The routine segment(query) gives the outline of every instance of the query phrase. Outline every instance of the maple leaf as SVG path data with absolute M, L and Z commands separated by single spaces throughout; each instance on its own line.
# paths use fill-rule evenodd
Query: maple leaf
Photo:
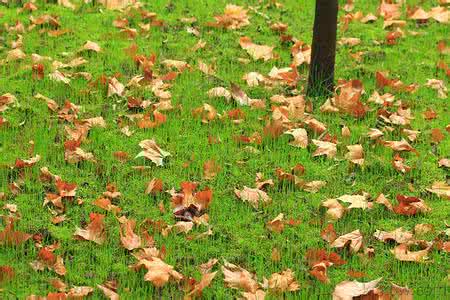
M 197 188 L 197 183 L 189 182 L 183 182 L 180 184 L 182 189 L 181 193 L 177 193 L 174 189 L 168 192 L 172 195 L 172 204 L 175 208 L 174 209 L 174 214 L 176 218 L 186 221 L 193 221 L 192 216 L 199 216 L 204 210 L 208 208 L 212 200 L 213 193 L 211 189 L 207 187 L 203 190 L 195 192 Z
M 124 8 L 129 5 L 135 2 L 132 0 L 99 0 L 98 2 L 106 7 L 107 9 L 116 10 Z
M 163 183 L 162 179 L 158 178 L 153 178 L 147 185 L 145 192 L 147 194 L 156 194 L 162 192 L 163 188 Z
M 36 156 L 29 159 L 24 160 L 20 159 L 16 159 L 15 166 L 17 168 L 21 168 L 30 167 L 34 165 L 38 162 L 40 161 L 41 157 L 40 155 L 36 155 Z
M 388 210 L 393 211 L 394 211 L 393 205 L 391 203 L 385 196 L 385 195 L 381 193 L 375 200 L 375 202 L 385 206 Z
M 363 104 L 360 100 L 361 95 L 364 91 L 361 82 L 357 80 L 353 80 L 347 81 L 340 82 L 336 88 L 336 93 L 334 97 L 326 101 L 320 108 L 322 112 L 340 112 L 344 113 L 349 114 L 357 118 L 361 118 L 365 116 L 366 112 L 368 111 L 368 107 Z
M 398 243 L 405 243 L 413 239 L 413 235 L 410 231 L 406 231 L 401 227 L 389 232 L 377 230 L 376 231 L 373 235 L 374 237 L 383 242 L 394 241 Z
M 4 217 L 3 217 L 6 223 L 5 227 L 2 232 L 1 230 L 0 233 L 0 247 L 1 245 L 10 246 L 19 245 L 26 242 L 26 241 L 32 237 L 32 235 L 19 231 L 14 230 L 14 222 L 12 218 Z
M 0 96 L 0 112 L 2 112 L 6 111 L 7 108 L 8 110 L 8 106 L 12 104 L 17 102 L 17 98 L 13 95 L 9 93 L 7 93 Z
M 337 237 L 330 245 L 331 247 L 338 248 L 344 248 L 348 246 L 349 246 L 350 250 L 355 253 L 359 251 L 363 244 L 363 237 L 360 231 L 356 230 L 341 236 Z
M 103 221 L 105 216 L 100 214 L 94 213 L 90 213 L 89 218 L 90 216 L 90 222 L 85 229 L 77 228 L 73 236 L 77 239 L 87 240 L 92 241 L 98 244 L 103 244 L 106 239 L 106 230 L 105 225 Z
M 152 161 L 153 162 L 158 166 L 163 166 L 163 159 L 171 155 L 170 154 L 170 153 L 161 149 L 156 143 L 154 139 L 150 139 L 152 140 L 144 140 L 139 143 L 139 145 L 143 150 L 136 157 L 136 158 L 140 157 L 144 157 Z
M 260 107 L 261 108 L 265 107 L 265 102 L 262 100 L 249 98 L 245 92 L 237 85 L 233 83 L 231 85 L 231 97 L 241 106 L 249 106 Z
M 97 43 L 89 41 L 87 41 L 83 46 L 81 49 L 82 50 L 84 50 L 98 52 L 102 51 L 102 49 Z
M 267 61 L 275 58 L 275 56 L 273 52 L 274 47 L 265 45 L 260 45 L 253 43 L 251 39 L 248 37 L 241 37 L 239 42 L 241 47 L 255 60 L 257 60 L 261 59 L 265 61 Z
M 312 142 L 318 147 L 313 154 L 313 157 L 317 156 L 326 155 L 328 159 L 329 158 L 332 158 L 336 156 L 337 149 L 336 148 L 336 144 L 334 143 L 312 139 Z
M 217 112 L 215 108 L 211 105 L 205 103 L 200 107 L 197 108 L 192 111 L 193 116 L 196 117 L 201 117 L 202 123 L 206 124 L 214 120 L 217 115 Z
M 345 156 L 345 158 L 355 164 L 362 165 L 364 164 L 364 151 L 362 145 L 356 144 L 358 145 L 351 145 L 347 146 L 348 151 L 349 151 Z
M 194 223 L 190 221 L 180 221 L 173 225 L 168 225 L 164 230 L 163 228 L 162 235 L 164 236 L 168 236 L 168 235 L 173 229 L 177 232 L 175 233 L 187 233 L 191 230 L 192 230 Z
M 289 269 L 287 269 L 279 273 L 273 273 L 270 277 L 268 281 L 268 283 L 269 289 L 275 292 L 279 292 L 280 293 L 288 291 L 295 291 L 299 289 L 300 289 L 300 287 L 294 276 L 294 272 Z
M 224 275 L 224 282 L 226 286 L 235 289 L 243 289 L 247 292 L 254 294 L 259 289 L 259 285 L 256 280 L 256 275 L 252 274 L 246 270 L 236 265 L 230 263 L 224 260 L 224 264 L 221 268 Z
M 183 275 L 174 270 L 173 266 L 167 264 L 159 258 L 155 257 L 152 257 L 148 259 L 143 259 L 139 261 L 139 265 L 144 266 L 148 271 L 144 276 L 144 280 L 149 281 L 156 287 L 161 287 L 165 285 L 171 278 L 177 281 L 183 279 Z
M 222 87 L 217 87 L 210 89 L 207 93 L 209 98 L 219 97 L 223 97 L 228 100 L 232 99 L 231 98 L 231 94 L 226 88 Z
M 378 284 L 383 278 L 378 278 L 378 279 L 365 283 L 360 282 L 356 281 L 344 281 L 337 284 L 333 292 L 333 300 L 350 300 L 359 297 L 363 296 L 368 295 L 373 292 L 376 288 Z
M 46 267 L 47 269 L 55 271 L 58 275 L 65 276 L 66 272 L 66 267 L 65 269 L 63 258 L 60 256 L 54 255 L 53 252 L 58 246 L 52 245 L 53 246 L 44 247 L 39 251 L 38 255 L 38 259 L 30 264 L 34 270 L 38 271 L 39 270 L 43 271 Z
M 263 191 L 255 188 L 251 188 L 244 186 L 242 190 L 235 189 L 234 192 L 237 197 L 245 202 L 249 202 L 254 208 L 258 208 L 258 207 L 261 201 L 264 204 L 271 202 L 271 198 Z
M 183 61 L 167 59 L 162 61 L 160 63 L 169 68 L 175 68 L 178 72 L 182 72 L 186 69 L 192 68 L 191 67 L 187 62 Z
M 186 300 L 193 296 L 198 296 L 199 298 L 202 294 L 203 289 L 209 286 L 215 277 L 218 271 L 214 271 L 216 272 L 202 274 L 202 276 L 199 282 L 194 285 L 192 289 L 185 297 Z
M 320 249 L 311 249 L 307 251 L 306 256 L 308 263 L 311 267 L 310 274 L 317 279 L 322 282 L 327 283 L 330 281 L 327 274 L 327 270 L 329 266 L 336 265 L 338 266 L 347 263 L 341 259 L 339 255 L 333 252 L 328 253 L 324 250 Z
M 336 199 L 327 199 L 326 201 L 322 202 L 322 206 L 326 207 L 328 209 L 326 213 L 328 217 L 334 220 L 337 220 L 341 218 L 344 214 L 346 210 L 346 208 Z
M 417 152 L 406 140 L 402 139 L 401 141 L 384 141 L 383 144 L 386 147 L 390 148 L 395 151 Z
M 425 213 L 430 211 L 431 209 L 426 205 L 422 199 L 416 197 L 412 197 L 401 195 L 397 195 L 396 200 L 397 198 L 398 204 L 397 206 L 393 207 L 393 211 L 398 214 L 412 216 L 410 215 L 414 215 L 418 213 Z
M 328 261 L 322 261 L 313 265 L 310 271 L 309 272 L 311 275 L 320 281 L 324 283 L 329 283 L 330 281 L 328 277 L 327 272 L 328 267 L 332 266 L 334 264 Z
M 121 217 L 119 220 L 121 224 L 120 225 L 120 238 L 122 245 L 125 249 L 130 250 L 130 251 L 135 249 L 141 247 L 141 239 L 138 235 L 134 233 L 134 230 L 136 225 L 136 221 L 132 219 L 128 219 L 125 217 Z
M 249 25 L 250 24 L 248 15 L 247 14 L 248 10 L 244 9 L 243 7 L 231 4 L 227 4 L 224 11 L 224 15 L 215 16 L 216 22 L 207 23 L 208 26 L 216 27 L 220 27 L 228 29 L 238 29 Z
M 443 80 L 433 79 L 428 79 L 426 85 L 426 86 L 431 88 L 437 91 L 438 94 L 438 98 L 445 99 L 447 99 L 447 88 Z
M 119 300 L 120 298 L 119 294 L 117 292 L 117 286 L 113 285 L 108 282 L 107 282 L 102 285 L 98 284 L 97 287 L 102 291 L 105 296 L 106 297 L 111 300 Z
M 109 80 L 108 87 L 107 97 L 110 97 L 114 95 L 117 95 L 121 97 L 124 96 L 125 88 L 125 86 L 121 83 L 118 81 L 116 77 L 114 77 Z
M 74 150 L 66 149 L 64 155 L 65 160 L 69 163 L 73 163 L 71 164 L 77 163 L 81 161 L 90 161 L 95 163 L 96 161 L 94 156 L 91 152 L 87 152 L 80 148 L 81 147 L 76 147 Z
M 447 181 L 437 181 L 432 184 L 431 188 L 427 188 L 427 191 L 433 193 L 439 197 L 445 199 L 450 200 L 450 187 Z
M 294 138 L 294 140 L 289 143 L 291 145 L 295 147 L 306 149 L 308 144 L 308 139 L 307 132 L 305 129 L 301 128 L 294 128 L 296 129 L 291 129 L 287 131 L 284 132 L 284 134 L 288 134 L 293 136 Z
M 280 213 L 277 217 L 267 223 L 267 225 L 268 229 L 274 232 L 280 233 L 283 231 L 284 227 L 284 223 L 283 218 L 284 220 L 284 214 L 282 213 Z
M 432 246 L 432 243 L 423 245 L 422 244 L 414 241 L 412 241 L 408 243 L 403 243 L 397 246 L 393 249 L 390 252 L 394 254 L 395 258 L 401 261 L 423 262 L 428 259 L 427 255 Z M 410 252 L 409 247 L 413 245 L 425 246 L 425 249 L 416 251 L 411 251 Z
M 329 223 L 326 228 L 323 229 L 320 234 L 322 238 L 323 239 L 328 242 L 330 243 L 334 241 L 335 240 L 337 236 L 335 231 L 334 226 L 332 223 Z

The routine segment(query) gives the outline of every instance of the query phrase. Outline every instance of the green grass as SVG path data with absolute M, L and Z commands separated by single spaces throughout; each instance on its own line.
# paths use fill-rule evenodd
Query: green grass
M 413 288 L 417 299 L 442 298 L 449 294 L 448 275 L 448 254 L 434 250 L 430 254 L 431 262 L 423 264 L 398 262 L 389 251 L 394 246 L 379 242 L 371 236 L 376 229 L 389 231 L 401 226 L 411 231 L 417 223 L 431 223 L 437 231 L 428 240 L 443 230 L 450 214 L 449 202 L 425 192 L 433 182 L 445 180 L 448 175 L 436 162 L 450 153 L 450 140 L 444 126 L 450 123 L 448 99 L 438 99 L 435 91 L 423 86 L 414 94 L 396 93 L 396 98 L 409 104 L 415 116 L 410 127 L 422 131 L 414 145 L 421 155 L 406 154 L 406 163 L 415 168 L 404 176 L 391 167 L 392 151 L 365 138 L 368 128 L 377 127 L 376 105 L 370 104 L 371 110 L 363 120 L 336 114 L 323 114 L 318 110 L 322 100 L 314 101 L 314 117 L 327 124 L 330 134 L 339 136 L 337 160 L 312 157 L 314 146 L 303 149 L 291 147 L 287 135 L 274 139 L 264 138 L 257 154 L 248 153 L 233 137 L 262 131 L 265 124 L 261 119 L 270 115 L 270 96 L 285 91 L 281 89 L 248 88 L 241 77 L 252 70 L 266 75 L 273 66 L 284 67 L 290 64 L 290 47 L 281 45 L 277 34 L 271 31 L 264 18 L 251 12 L 251 25 L 235 31 L 210 28 L 203 25 L 222 12 L 228 1 L 218 0 L 142 1 L 145 8 L 156 13 L 168 25 L 164 28 L 152 27 L 149 34 L 130 40 L 123 38 L 111 22 L 121 13 L 86 4 L 74 12 L 65 8 L 37 1 L 39 9 L 31 14 L 37 16 L 47 13 L 58 15 L 63 29 L 71 29 L 70 33 L 57 38 L 39 33 L 39 27 L 23 34 L 23 50 L 29 57 L 23 62 L 0 66 L 0 94 L 13 93 L 20 104 L 2 113 L 10 124 L 0 128 L 0 189 L 9 197 L 3 203 L 16 203 L 22 216 L 16 227 L 22 231 L 44 234 L 46 246 L 58 240 L 61 246 L 56 252 L 64 257 L 67 273 L 63 280 L 70 286 L 95 286 L 109 279 L 117 279 L 120 285 L 118 292 L 125 299 L 182 298 L 184 292 L 173 282 L 159 291 L 143 279 L 143 272 L 134 272 L 127 268 L 136 261 L 120 244 L 118 223 L 114 215 L 107 213 L 108 239 L 104 245 L 99 246 L 91 242 L 74 240 L 72 236 L 76 228 L 89 219 L 89 212 L 106 213 L 90 203 L 99 197 L 108 183 L 115 183 L 122 194 L 119 204 L 124 214 L 140 223 L 145 219 L 162 220 L 172 225 L 175 221 L 170 211 L 170 196 L 165 193 L 152 197 L 144 194 L 146 183 L 155 177 L 162 178 L 166 189 L 177 188 L 184 181 L 198 181 L 201 188 L 208 186 L 215 192 L 208 212 L 214 235 L 204 239 L 187 241 L 185 235 L 154 236 L 158 248 L 167 247 L 166 261 L 187 277 L 201 278 L 196 267 L 211 258 L 225 259 L 257 274 L 259 280 L 290 267 L 301 286 L 300 292 L 284 294 L 287 299 L 308 299 L 329 296 L 337 283 L 349 279 L 348 270 L 364 271 L 367 275 L 362 281 L 383 277 L 382 287 L 388 287 L 390 282 Z M 135 42 L 139 46 L 138 54 L 156 53 L 158 62 L 167 59 L 185 60 L 195 68 L 178 75 L 171 89 L 173 105 L 183 109 L 167 112 L 167 123 L 154 129 L 133 128 L 135 135 L 124 137 L 116 123 L 118 117 L 128 113 L 126 102 L 115 96 L 107 99 L 105 90 L 92 87 L 83 79 L 72 79 L 71 85 L 53 82 L 46 76 L 51 65 L 47 62 L 44 80 L 32 80 L 30 53 L 36 53 L 66 62 L 62 52 L 68 52 L 71 57 L 87 40 L 96 41 L 104 50 L 97 54 L 81 54 L 90 62 L 79 69 L 93 75 L 94 79 L 120 72 L 122 84 L 141 72 L 123 50 Z M 440 57 L 436 49 L 437 42 L 449 37 L 449 26 L 432 21 L 424 27 L 408 21 L 404 30 L 419 31 L 421 35 L 403 37 L 395 46 L 375 45 L 372 40 L 384 41 L 386 33 L 379 18 L 374 24 L 350 23 L 348 31 L 338 33 L 339 37 L 358 37 L 363 41 L 357 47 L 338 47 L 335 78 L 362 80 L 366 91 L 364 102 L 375 89 L 375 71 L 388 70 L 391 77 L 399 77 L 403 82 L 424 85 L 429 78 L 449 79 L 441 72 L 436 73 L 435 66 Z M 375 197 L 383 191 L 391 200 L 398 194 L 419 195 L 433 210 L 428 214 L 409 217 L 394 214 L 377 205 L 370 211 L 352 210 L 334 225 L 339 236 L 359 228 L 363 234 L 365 245 L 375 247 L 376 257 L 369 261 L 343 251 L 347 264 L 328 269 L 330 284 L 322 284 L 309 275 L 305 254 L 308 249 L 329 247 L 319 234 L 326 224 L 324 212 L 319 205 L 324 199 L 365 191 Z M 38 92 L 63 105 L 65 98 L 82 107 L 80 118 L 103 116 L 108 128 L 93 128 L 81 148 L 96 155 L 97 163 L 83 162 L 74 165 L 64 162 L 64 127 L 42 101 L 32 98 Z M 38 249 L 29 241 L 18 247 L 0 246 L 0 265 L 11 265 L 16 271 L 15 279 L 0 286 L 2 299 L 22 299 L 31 294 L 45 295 L 54 290 L 47 281 L 57 276 L 52 270 L 36 273 L 28 264 L 37 258 Z M 216 120 L 206 125 L 192 117 L 191 111 L 205 103 L 213 105 L 219 113 L 235 108 L 235 104 L 206 97 L 208 89 L 235 81 L 253 98 L 267 99 L 267 110 L 241 108 L 247 116 L 241 125 Z M 39 168 L 45 166 L 64 180 L 78 184 L 77 196 L 85 201 L 83 206 L 67 203 L 67 220 L 59 225 L 51 225 L 49 211 L 42 205 L 46 190 L 39 178 Z M 315 1 L 284 0 L 282 9 L 259 7 L 272 20 L 289 24 L 289 33 L 310 45 Z M 268 191 L 273 200 L 272 204 L 257 210 L 235 198 L 233 189 L 253 185 L 257 171 L 275 180 L 275 186 Z M 278 182 L 274 173 L 277 166 L 287 170 L 300 162 L 306 167 L 306 180 L 325 180 L 328 184 L 315 195 Z M 141 158 L 122 163 L 113 158 L 114 151 L 127 151 L 133 158 L 140 150 L 138 142 L 153 137 L 161 147 L 172 154 L 165 167 L 156 167 Z M 249 57 L 238 43 L 240 36 L 250 36 L 255 43 L 273 45 L 281 59 L 244 65 L 236 59 Z M 29 140 L 35 141 L 34 153 L 43 156 L 38 165 L 26 170 L 21 194 L 13 197 L 8 191 L 8 184 L 19 179 L 18 171 L 10 168 L 17 158 L 29 158 Z M 202 295 L 208 299 L 238 298 L 241 292 L 224 287 L 223 275 L 219 274 Z M 366 161 L 363 168 L 352 168 L 344 158 L 345 146 L 360 143 L 365 149 Z M 206 47 L 196 52 L 189 51 L 199 39 L 188 33 L 179 19 L 190 16 L 197 17 L 202 39 L 207 42 Z M 17 13 L 18 5 L 0 5 L 0 21 L 11 25 L 18 19 L 27 27 L 30 12 Z M 264 225 L 280 213 L 303 222 L 297 227 L 287 226 L 281 234 L 270 233 Z M 206 181 L 202 175 L 204 162 L 213 158 L 222 168 L 214 180 Z M 217 75 L 223 82 L 209 78 L 196 69 L 198 59 L 217 65 Z M 4 58 L 16 35 L 1 27 L 0 32 L 0 58 Z M 378 1 L 356 1 L 356 10 L 375 13 Z M 446 137 L 440 144 L 432 147 L 430 133 L 432 128 L 440 128 Z M 360 64 L 349 57 L 349 52 L 369 51 L 370 55 Z M 439 117 L 428 122 L 421 114 L 429 107 L 435 110 Z M 340 128 L 345 123 L 353 133 L 348 141 L 340 137 Z M 281 251 L 281 262 L 272 262 L 270 256 L 274 246 Z M 385 136 L 385 140 L 400 140 L 401 136 L 398 129 Z M 150 92 L 134 91 L 134 95 L 156 100 Z M 208 145 L 208 135 L 219 137 L 223 143 Z M 151 168 L 143 172 L 133 170 L 132 166 L 145 164 Z M 258 5 L 258 1 L 233 1 L 242 5 Z M 168 211 L 163 215 L 158 208 L 161 200 Z M 136 27 L 141 18 L 130 19 L 130 27 Z M 424 6 L 427 10 L 438 2 L 429 1 Z M 104 297 L 97 288 L 92 298 Z M 205 227 L 193 229 L 194 234 L 206 231 Z M 415 192 L 408 191 L 408 183 L 414 184 Z M 302 67 L 301 75 L 306 79 L 307 69 Z M 188 168 L 182 167 L 185 161 L 192 161 Z M 306 87 L 303 79 L 297 89 Z M 155 69 L 166 70 L 157 63 Z

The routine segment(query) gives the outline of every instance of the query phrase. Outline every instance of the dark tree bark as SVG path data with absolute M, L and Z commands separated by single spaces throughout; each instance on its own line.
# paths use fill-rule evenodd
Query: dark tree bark
M 335 63 L 336 41 L 337 26 L 338 4 L 338 0 L 316 0 L 315 16 L 314 23 L 311 61 L 309 73 L 307 93 L 308 96 L 321 96 L 328 95 L 333 91 L 334 85 L 334 71 Z

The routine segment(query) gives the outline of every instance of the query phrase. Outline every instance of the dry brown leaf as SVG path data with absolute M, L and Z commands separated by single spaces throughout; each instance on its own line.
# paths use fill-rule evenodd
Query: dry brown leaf
M 91 41 L 88 41 L 82 46 L 81 50 L 90 51 L 92 51 L 97 52 L 97 53 L 102 51 L 101 47 L 96 43 Z
M 141 247 L 141 239 L 138 235 L 134 233 L 134 230 L 136 225 L 136 221 L 132 219 L 128 219 L 125 217 L 121 217 L 120 220 L 121 221 L 120 228 L 120 240 L 122 245 L 125 249 L 130 250 L 130 251 Z
M 1 230 L 0 233 L 0 245 L 12 246 L 16 246 L 21 244 L 25 242 L 33 236 L 24 232 L 14 230 L 13 218 L 3 217 L 5 221 L 5 227 L 2 232 Z
M 251 39 L 248 37 L 241 37 L 239 42 L 241 47 L 255 60 L 257 60 L 261 59 L 265 61 L 267 61 L 275 58 L 275 56 L 273 52 L 274 47 L 265 45 L 260 45 L 253 43 Z
M 149 281 L 156 287 L 161 287 L 165 285 L 170 279 L 175 279 L 173 280 L 179 281 L 183 279 L 183 275 L 174 270 L 173 266 L 167 264 L 158 257 L 152 257 L 148 259 L 144 259 L 140 260 L 138 264 L 143 266 L 149 271 L 145 274 L 144 279 L 145 281 Z
M 215 16 L 216 21 L 206 24 L 213 27 L 220 27 L 228 29 L 233 29 L 233 30 L 241 28 L 249 25 L 250 24 L 249 20 L 249 16 L 247 14 L 248 10 L 244 9 L 243 7 L 231 4 L 227 4 L 224 11 L 224 15 Z
M 196 296 L 200 297 L 202 294 L 203 289 L 209 286 L 216 275 L 217 274 L 217 270 L 216 272 L 208 273 L 203 274 L 201 280 L 193 286 L 193 288 L 187 295 L 187 297 Z
M 106 239 L 106 230 L 105 225 L 103 221 L 105 216 L 100 214 L 94 213 L 90 213 L 89 218 L 90 216 L 90 222 L 85 229 L 77 228 L 73 236 L 77 239 L 87 240 L 92 241 L 98 244 L 103 244 Z
M 106 285 L 107 284 L 100 285 L 100 284 L 96 286 L 101 290 L 105 296 L 107 298 L 111 300 L 119 300 L 120 298 L 119 294 L 117 294 L 116 290 L 112 289 L 111 287 Z
M 300 289 L 300 287 L 294 276 L 294 272 L 289 269 L 287 269 L 279 273 L 275 273 L 271 275 L 268 281 L 268 285 L 270 290 L 278 293 L 282 293 L 288 291 L 295 291 L 299 289 Z
M 426 224 L 420 223 L 422 224 L 416 224 L 414 227 L 414 233 L 417 235 L 423 235 L 434 231 L 434 226 L 431 224 Z
M 359 251 L 362 246 L 363 242 L 363 237 L 360 231 L 356 230 L 354 231 L 344 235 L 340 236 L 330 244 L 331 247 L 338 248 L 344 248 L 348 246 L 350 248 L 351 252 L 355 253 Z
M 136 158 L 141 157 L 145 157 L 145 158 L 150 160 L 158 166 L 164 166 L 163 162 L 164 158 L 170 156 L 170 153 L 161 149 L 156 143 L 154 139 L 150 139 L 152 140 L 144 140 L 139 143 L 139 145 L 143 150 L 136 157 Z
M 411 245 L 418 244 L 414 242 L 411 243 L 405 244 L 401 244 L 395 247 L 392 251 L 390 252 L 394 254 L 395 258 L 401 261 L 421 262 L 425 262 L 428 258 L 427 256 L 429 251 L 431 248 L 431 246 L 426 245 L 425 249 L 417 251 L 409 251 L 409 248 Z
M 245 202 L 249 202 L 254 208 L 258 208 L 258 207 L 260 203 L 265 204 L 269 202 L 271 202 L 271 198 L 263 191 L 255 188 L 251 188 L 244 186 L 245 187 L 241 190 L 235 189 L 234 192 L 237 197 Z
M 346 159 L 355 164 L 362 165 L 364 164 L 364 151 L 362 145 L 356 144 L 358 145 L 351 145 L 347 146 L 348 151 L 349 151 L 345 156 Z
M 438 98 L 445 99 L 447 99 L 447 88 L 443 80 L 433 79 L 428 79 L 426 84 L 425 85 L 437 91 L 438 95 Z
M 214 259 L 207 260 L 209 261 L 203 264 L 202 264 L 198 267 L 201 273 L 201 274 L 205 274 L 210 273 L 211 269 L 217 264 L 218 260 L 219 259 L 212 258 Z
M 365 283 L 360 282 L 356 281 L 344 281 L 336 285 L 332 296 L 334 300 L 349 300 L 366 295 L 375 290 L 378 284 L 382 278 L 378 278 L 378 279 Z
M 231 94 L 226 88 L 222 87 L 217 87 L 210 89 L 207 93 L 209 98 L 219 97 L 223 97 L 228 100 L 232 99 L 231 98 Z
M 288 134 L 293 136 L 294 140 L 289 143 L 291 145 L 295 147 L 306 149 L 308 145 L 308 140 L 307 131 L 303 128 L 294 128 L 296 129 L 291 129 L 285 132 L 284 133 L 284 134 Z
M 381 241 L 385 242 L 394 241 L 401 244 L 401 243 L 405 243 L 411 240 L 413 240 L 413 235 L 410 231 L 406 231 L 401 227 L 389 232 L 377 230 L 376 231 L 373 235 L 376 238 Z
M 402 139 L 401 141 L 385 141 L 384 140 L 383 145 L 394 150 L 395 151 L 407 151 L 407 152 L 411 151 L 415 152 L 416 151 L 406 140 Z
M 450 185 L 445 181 L 437 181 L 432 184 L 431 188 L 427 188 L 427 192 L 428 191 L 435 194 L 439 197 L 445 199 L 450 200 Z
M 267 223 L 267 228 L 272 231 L 275 232 L 280 233 L 283 231 L 284 227 L 284 214 L 282 213 L 280 213 L 277 217 Z
M 383 136 L 384 135 L 383 132 L 378 129 L 374 128 L 370 128 L 369 133 L 368 131 L 367 136 L 371 139 L 376 139 Z
M 326 213 L 328 217 L 334 220 L 337 220 L 341 218 L 344 214 L 346 210 L 346 208 L 336 199 L 328 199 L 321 204 L 321 205 L 327 208 L 328 209 Z
M 110 97 L 114 95 L 117 95 L 121 97 L 124 96 L 125 88 L 125 86 L 121 83 L 114 77 L 110 79 L 108 85 L 108 91 L 107 96 Z
M 145 192 L 145 194 L 156 194 L 162 192 L 163 188 L 163 183 L 162 179 L 157 178 L 153 178 L 147 185 Z
M 312 142 L 318 147 L 313 154 L 314 158 L 316 156 L 326 155 L 328 159 L 329 158 L 332 158 L 336 156 L 337 148 L 336 149 L 336 144 L 334 143 L 323 141 L 312 139 Z
M 259 289 L 259 285 L 256 280 L 256 276 L 255 275 L 240 267 L 225 261 L 223 266 L 221 268 L 224 275 L 224 281 L 226 286 L 230 288 L 237 289 L 243 289 L 247 292 L 254 294 Z

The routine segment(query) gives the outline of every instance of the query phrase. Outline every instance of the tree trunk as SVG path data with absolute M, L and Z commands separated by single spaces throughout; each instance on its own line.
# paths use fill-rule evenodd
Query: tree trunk
M 307 93 L 308 96 L 321 96 L 328 95 L 333 92 L 334 84 L 334 69 L 335 63 L 336 41 L 338 6 L 338 0 L 316 0 L 315 16 L 314 23 L 312 48 L 311 63 L 309 73 Z

